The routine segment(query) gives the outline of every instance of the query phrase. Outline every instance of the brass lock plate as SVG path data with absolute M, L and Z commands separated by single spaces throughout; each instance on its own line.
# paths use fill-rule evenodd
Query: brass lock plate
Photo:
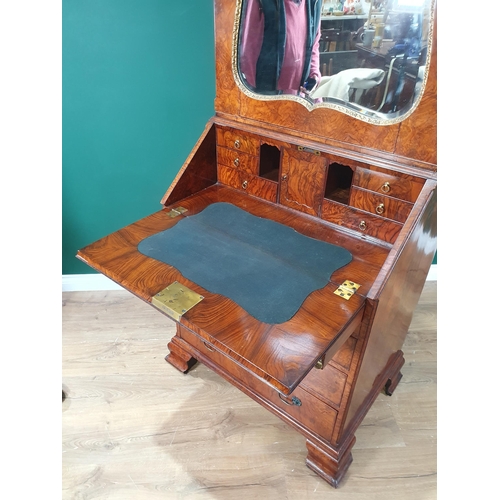
M 175 282 L 159 292 L 152 297 L 152 304 L 157 308 L 165 313 L 173 319 L 179 321 L 182 316 L 193 307 L 205 298 L 201 295 L 191 290 L 187 287 L 175 281 Z
M 302 146 L 298 146 L 298 151 L 304 152 L 311 153 L 317 156 L 321 156 L 321 152 L 319 150 L 315 150 L 307 147 Z
M 359 289 L 361 285 L 355 283 L 349 280 L 347 280 L 341 285 L 340 285 L 338 289 L 334 291 L 334 295 L 335 294 L 345 299 L 345 300 L 349 300 L 352 296 Z

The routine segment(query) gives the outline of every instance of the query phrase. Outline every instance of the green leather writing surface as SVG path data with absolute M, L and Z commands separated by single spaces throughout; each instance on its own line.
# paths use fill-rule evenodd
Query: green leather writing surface
M 180 219 L 176 225 L 169 229 L 149 237 L 140 242 L 138 249 L 143 254 L 175 267 L 187 278 L 211 292 L 226 296 L 241 306 L 250 314 L 262 322 L 273 324 L 283 323 L 293 316 L 310 293 L 326 286 L 332 273 L 352 260 L 352 254 L 344 248 L 307 237 L 286 226 L 274 221 L 254 216 L 229 203 L 214 203 L 198 214 Z

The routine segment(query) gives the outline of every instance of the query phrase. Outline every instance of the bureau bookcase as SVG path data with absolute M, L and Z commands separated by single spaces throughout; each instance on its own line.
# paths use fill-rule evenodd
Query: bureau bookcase
M 236 0 L 215 0 L 216 93 L 215 113 L 161 201 L 163 209 L 79 250 L 77 257 L 176 321 L 176 333 L 167 345 L 166 361 L 185 374 L 198 360 L 301 433 L 307 441 L 306 465 L 335 487 L 351 463 L 356 430 L 381 390 L 391 395 L 404 373 L 404 355 L 401 349 L 436 250 L 436 42 L 434 34 L 425 85 L 415 108 L 402 119 L 381 124 L 340 110 L 321 106 L 311 108 L 296 100 L 260 98 L 243 89 L 235 68 L 235 40 L 240 2 Z M 229 205 L 255 220 L 275 223 L 292 229 L 296 235 L 342 248 L 352 256 L 350 261 L 332 272 L 324 285 L 307 294 L 291 317 L 275 322 L 260 320 L 258 314 L 251 314 L 238 301 L 188 278 L 192 261 L 180 269 L 142 250 L 145 240 L 163 234 L 214 207 L 223 212 Z M 288 285 L 278 279 L 266 287 L 279 292 Z M 206 253 L 222 259 L 219 247 L 205 247 Z M 256 245 L 272 243 L 272 234 L 264 232 L 262 238 Z M 189 295 L 192 301 L 178 308 L 180 298 Z M 194 231 L 187 239 L 198 240 L 202 235 Z M 286 251 L 277 258 L 287 261 Z

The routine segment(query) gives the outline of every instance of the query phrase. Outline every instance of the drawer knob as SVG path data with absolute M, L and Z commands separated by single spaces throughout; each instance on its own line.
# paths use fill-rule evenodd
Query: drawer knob
M 297 406 L 301 406 L 302 404 L 301 400 L 295 396 L 292 397 L 290 402 L 279 393 L 278 394 L 279 396 L 282 401 L 286 404 L 290 406 L 294 406 L 293 405 Z
M 242 188 L 245 189 L 246 189 L 248 185 L 248 181 L 246 179 L 242 184 Z
M 234 142 L 234 146 L 237 150 L 238 149 L 240 148 L 240 144 L 241 145 L 239 140 L 235 140 Z
M 281 181 L 286 181 L 288 179 L 288 175 L 287 174 L 283 174 L 281 179 L 283 180 Z
M 233 162 L 236 167 L 238 167 L 240 162 L 238 157 L 237 159 L 236 157 Z
M 383 203 L 380 203 L 376 208 L 376 213 L 379 214 L 383 214 L 385 210 L 385 207 Z
M 364 220 L 360 222 L 359 227 L 362 231 L 365 231 L 367 229 L 367 225 L 365 221 Z
M 390 186 L 389 182 L 385 182 L 382 186 L 381 189 L 384 193 L 388 193 L 390 190 Z

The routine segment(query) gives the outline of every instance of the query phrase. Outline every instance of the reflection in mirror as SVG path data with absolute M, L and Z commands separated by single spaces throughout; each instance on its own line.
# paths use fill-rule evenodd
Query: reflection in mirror
M 429 62 L 433 0 L 238 0 L 240 9 L 237 18 L 239 26 L 235 55 L 239 83 L 249 95 L 262 99 L 296 99 L 309 108 L 330 107 L 372 122 L 383 124 L 400 121 L 417 105 L 426 80 Z

